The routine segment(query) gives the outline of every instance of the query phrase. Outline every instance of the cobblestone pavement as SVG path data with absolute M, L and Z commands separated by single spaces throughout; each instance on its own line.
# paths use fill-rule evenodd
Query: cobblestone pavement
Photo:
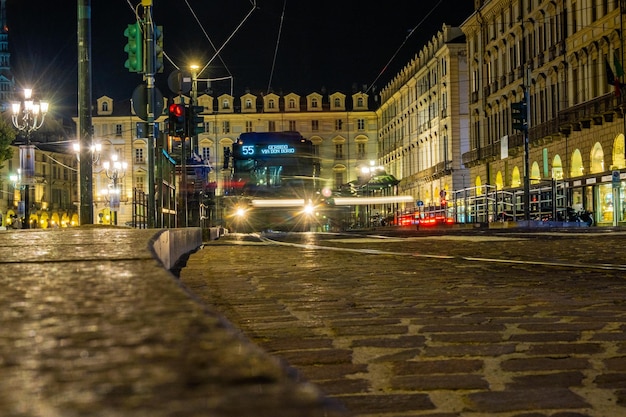
M 626 233 L 618 230 L 519 233 L 514 230 L 430 235 L 422 232 L 405 233 L 402 237 L 376 236 L 299 235 L 298 247 L 228 234 L 193 254 L 181 272 L 181 282 L 206 304 L 214 307 L 256 344 L 295 367 L 300 375 L 346 405 L 354 416 L 521 417 L 614 417 L 626 415 Z
M 164 269 L 151 252 L 149 243 L 157 231 L 94 227 L 50 230 L 0 231 L 1 268 L 0 286 L 0 417 L 189 417 L 200 416 L 223 417 L 292 417 L 340 417 L 346 411 L 311 384 L 297 382 L 289 369 L 246 339 L 215 312 L 194 300 L 173 275 Z

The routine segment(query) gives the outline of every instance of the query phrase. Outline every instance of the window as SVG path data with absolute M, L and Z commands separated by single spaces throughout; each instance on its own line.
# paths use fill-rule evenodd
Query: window
M 275 132 L 276 130 L 276 122 L 274 121 L 269 121 L 268 124 L 268 131 L 271 132 Z
M 335 108 L 340 107 L 341 107 L 341 102 L 339 98 L 335 98 L 334 101 L 334 106 Z
M 311 101 L 311 107 L 314 108 L 318 108 L 318 100 L 315 98 L 314 97 Z
M 363 97 L 358 97 L 357 102 L 357 106 L 359 107 L 363 107 L 364 103 Z
M 104 112 L 108 112 L 108 102 L 103 102 L 102 105 L 102 111 Z
M 245 124 L 245 131 L 248 132 L 252 132 L 253 130 L 253 126 L 252 121 L 246 121 Z
M 312 120 L 311 123 L 311 130 L 314 131 L 318 131 L 319 129 L 319 121 L 317 120 Z
M 366 159 L 366 143 L 357 143 L 357 159 Z
M 343 120 L 341 119 L 336 119 L 335 122 L 335 130 L 342 130 Z
M 245 104 L 245 108 L 248 109 L 252 109 L 252 100 L 250 99 L 246 99 Z
M 230 109 L 230 101 L 228 99 L 224 99 L 222 103 L 222 108 L 225 109 Z
M 143 191 L 144 189 L 144 177 L 142 176 L 137 176 L 135 179 L 135 188 L 140 191 Z
M 222 124 L 222 133 L 230 133 L 230 122 L 228 121 L 223 121 Z
M 335 144 L 335 159 L 342 159 L 344 158 L 343 151 L 343 144 L 339 143 L 337 144 Z
M 202 147 L 201 150 L 201 155 L 202 159 L 208 161 L 210 158 L 210 148 L 208 147 Z
M 296 109 L 296 100 L 292 98 L 290 100 L 289 98 L 288 107 L 290 109 Z
M 144 155 L 143 148 L 138 148 L 136 149 L 135 150 L 135 163 L 139 164 L 144 163 Z
M 339 189 L 344 183 L 344 179 L 343 172 L 335 172 L 335 185 L 334 183 L 335 189 Z
M 297 131 L 297 125 L 295 120 L 289 120 L 288 125 L 289 123 L 289 131 Z
M 269 99 L 268 102 L 268 108 L 270 109 L 274 109 L 275 107 L 275 103 L 274 99 Z
M 116 136 L 121 136 L 122 134 L 122 125 L 120 124 L 116 124 Z
M 365 119 L 358 119 L 357 122 L 357 129 L 363 131 L 361 130 L 365 130 Z
M 313 144 L 313 155 L 318 156 L 320 155 L 320 145 L 316 144 Z

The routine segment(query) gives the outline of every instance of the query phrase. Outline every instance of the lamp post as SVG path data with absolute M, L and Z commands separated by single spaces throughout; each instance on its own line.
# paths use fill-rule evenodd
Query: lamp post
M 111 156 L 111 161 L 104 161 L 103 166 L 106 175 L 111 181 L 108 189 L 103 191 L 104 194 L 108 201 L 111 214 L 111 224 L 117 225 L 117 214 L 120 204 L 120 196 L 121 192 L 120 185 L 120 181 L 125 175 L 128 163 L 119 161 L 116 153 Z
M 81 215 L 81 207 L 87 204 L 91 203 L 90 212 L 92 214 L 88 217 L 93 220 L 93 189 L 84 189 L 78 186 L 79 215 Z M 97 163 L 100 159 L 102 147 L 100 143 L 96 142 L 91 145 L 88 151 L 91 156 L 91 160 L 89 166 L 90 167 Z M 73 142 L 72 147 L 78 162 L 77 173 L 77 178 L 82 178 L 81 171 L 83 164 L 81 164 L 81 153 L 87 153 L 85 152 L 81 152 L 81 147 L 80 140 L 76 142 Z M 83 196 L 82 192 L 88 192 L 90 196 Z M 81 222 L 82 225 L 87 223 Z
M 23 89 L 24 99 L 19 102 L 12 103 L 12 121 L 14 126 L 26 136 L 26 144 L 19 145 L 20 157 L 21 183 L 24 188 L 23 202 L 24 210 L 23 228 L 30 228 L 30 185 L 34 184 L 35 166 L 35 147 L 31 143 L 31 134 L 43 126 L 44 120 L 49 106 L 46 101 L 37 101 L 32 98 L 32 89 Z

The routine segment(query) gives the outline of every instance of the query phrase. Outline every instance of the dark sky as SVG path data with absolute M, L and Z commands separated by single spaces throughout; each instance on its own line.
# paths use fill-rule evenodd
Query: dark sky
M 381 89 L 445 23 L 455 25 L 462 23 L 473 11 L 473 0 L 400 0 L 385 2 L 368 2 L 361 0 L 257 0 L 255 9 L 242 25 L 244 18 L 252 9 L 251 0 L 154 0 L 153 13 L 155 23 L 164 27 L 164 50 L 176 66 L 183 68 L 194 60 L 204 66 L 214 55 L 214 50 L 202 29 L 218 49 L 232 36 L 221 53 L 199 78 L 213 78 L 232 76 L 235 97 L 249 89 L 253 92 L 266 91 L 270 88 L 277 93 L 295 92 L 303 95 L 315 91 L 341 91 L 349 94 L 355 86 L 374 85 Z M 77 0 L 6 0 L 12 68 L 18 87 L 32 86 L 59 109 L 75 114 L 77 98 Z M 117 99 L 129 98 L 136 86 L 142 82 L 142 77 L 124 69 L 126 38 L 122 35 L 126 25 L 135 21 L 132 6 L 140 4 L 140 0 L 92 0 L 92 95 L 94 99 L 105 94 Z M 167 77 L 175 67 L 167 61 L 165 71 L 156 76 L 157 85 L 165 97 L 173 95 L 167 86 Z M 212 93 L 230 92 L 231 81 L 215 81 Z M 199 85 L 201 91 L 207 88 L 206 82 Z

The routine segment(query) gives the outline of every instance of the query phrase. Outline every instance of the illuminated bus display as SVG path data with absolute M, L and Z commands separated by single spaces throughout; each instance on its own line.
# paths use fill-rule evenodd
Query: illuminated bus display
M 302 209 L 305 204 L 316 199 L 319 194 L 319 161 L 315 154 L 312 142 L 304 138 L 297 132 L 248 132 L 240 135 L 232 149 L 232 164 L 230 188 L 226 188 L 226 196 L 231 198 L 237 205 L 241 205 L 243 201 L 247 201 L 248 222 L 254 222 L 257 228 L 276 228 L 280 224 L 293 226 L 294 213 Z

